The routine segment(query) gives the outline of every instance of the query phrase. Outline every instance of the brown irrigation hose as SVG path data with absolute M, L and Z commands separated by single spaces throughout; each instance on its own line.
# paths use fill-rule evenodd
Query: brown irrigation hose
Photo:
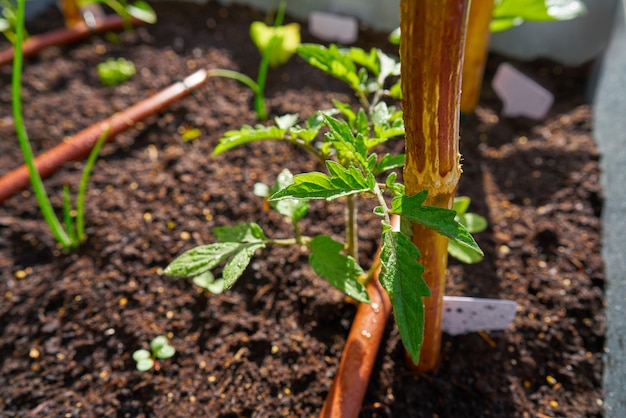
M 26 40 L 23 45 L 23 51 L 24 57 L 31 57 L 47 47 L 55 45 L 63 45 L 79 41 L 86 38 L 95 33 L 102 33 L 112 31 L 118 31 L 124 29 L 124 21 L 119 15 L 111 15 L 96 20 L 93 26 L 88 25 L 84 22 L 80 22 L 70 28 L 62 28 L 39 35 L 33 35 Z M 8 64 L 13 61 L 14 53 L 14 48 L 10 47 L 0 52 L 0 66 Z M 132 26 L 136 26 L 146 23 L 136 19 L 131 19 Z
M 368 283 L 367 288 L 371 303 L 361 303 L 358 308 L 350 330 L 338 369 L 320 414 L 321 418 L 343 418 L 358 417 L 378 352 L 392 308 L 391 303 L 387 294 L 380 284 L 378 278 L 380 271 L 379 251 L 374 260 L 374 265 L 379 265 L 372 280 Z M 399 217 L 394 217 L 391 222 L 395 230 L 399 227 Z
M 81 159 L 87 156 L 100 136 L 106 128 L 110 126 L 110 133 L 106 140 L 110 143 L 117 134 L 125 131 L 149 116 L 156 114 L 174 102 L 190 94 L 192 90 L 203 85 L 210 76 L 210 70 L 199 70 L 183 80 L 164 89 L 152 96 L 85 129 L 35 158 L 35 165 L 43 179 L 55 173 L 65 162 Z M 23 165 L 0 178 L 0 203 L 29 186 L 30 182 L 27 166 Z

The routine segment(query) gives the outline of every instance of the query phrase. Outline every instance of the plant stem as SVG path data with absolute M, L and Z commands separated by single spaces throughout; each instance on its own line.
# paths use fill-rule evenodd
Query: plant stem
M 355 259 L 358 264 L 358 231 L 357 216 L 358 206 L 357 195 L 350 195 L 346 197 L 346 252 Z
M 221 69 L 211 69 L 207 71 L 207 77 L 220 77 L 232 79 L 237 81 L 245 85 L 253 91 L 255 95 L 258 94 L 259 88 L 258 84 L 252 79 L 246 75 L 239 72 L 233 70 Z
M 406 134 L 406 161 L 404 173 L 407 196 L 428 189 L 428 197 L 424 205 L 452 208 L 455 190 L 461 173 L 458 143 L 459 137 L 459 105 L 462 59 L 469 0 L 401 0 L 401 47 L 403 106 Z M 447 261 L 447 238 L 430 229 L 414 224 L 412 240 L 421 252 L 420 261 L 425 267 L 424 279 L 431 290 L 432 297 L 424 298 L 425 310 L 425 329 L 418 372 L 432 371 L 439 362 L 441 335 L 442 305 Z
M 76 220 L 76 239 L 81 242 L 85 239 L 84 226 L 84 204 L 87 187 L 91 172 L 100 152 L 110 133 L 111 127 L 107 126 L 98 139 L 85 164 L 79 185 L 79 189 L 77 195 L 76 209 L 77 213 Z
M 23 61 L 22 46 L 24 38 L 25 4 L 25 0 L 18 0 L 17 9 L 17 21 L 15 51 L 13 64 L 12 83 L 12 103 L 15 127 L 21 149 L 29 174 L 31 182 L 35 195 L 43 216 L 55 238 L 64 248 L 69 249 L 72 247 L 72 242 L 56 216 L 44 187 L 42 180 L 34 164 L 34 158 L 23 120 L 21 97 L 21 77 Z
M 462 86 L 461 103 L 460 107 L 462 112 L 467 113 L 473 112 L 478 102 L 480 95 L 480 90 L 484 73 L 484 69 L 488 53 L 488 48 L 490 33 L 489 25 L 492 19 L 494 0 L 471 0 L 467 30 L 467 37 L 464 52 L 464 61 L 462 73 Z

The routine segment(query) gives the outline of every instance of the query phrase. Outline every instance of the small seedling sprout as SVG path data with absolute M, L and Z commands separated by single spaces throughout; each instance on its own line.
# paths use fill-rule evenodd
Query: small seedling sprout
M 108 86 L 116 86 L 130 79 L 136 72 L 136 70 L 133 62 L 121 57 L 119 58 L 110 58 L 103 62 L 97 65 L 97 70 L 99 79 L 102 84 Z
M 169 344 L 167 337 L 160 335 L 153 339 L 150 344 L 150 350 L 144 349 L 140 349 L 135 351 L 132 356 L 133 359 L 136 363 L 136 368 L 140 371 L 144 372 L 153 368 L 157 369 L 158 365 L 157 360 L 170 358 L 174 356 L 176 352 L 175 348 Z

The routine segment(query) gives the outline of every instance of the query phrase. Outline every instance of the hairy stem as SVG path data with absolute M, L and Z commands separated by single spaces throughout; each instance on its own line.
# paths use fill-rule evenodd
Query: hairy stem
M 358 204 L 358 195 L 350 195 L 346 197 L 346 252 L 358 262 L 358 230 L 357 218 Z

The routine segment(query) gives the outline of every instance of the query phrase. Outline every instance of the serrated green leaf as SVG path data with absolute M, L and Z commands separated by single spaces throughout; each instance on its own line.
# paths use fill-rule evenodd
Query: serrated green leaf
M 378 58 L 377 54 L 378 50 L 372 47 L 368 53 L 364 49 L 356 47 L 352 47 L 347 50 L 347 56 L 354 62 L 366 68 L 370 71 L 375 75 L 378 76 L 380 72 L 380 67 Z
M 267 239 L 267 238 L 262 229 L 257 223 L 241 223 L 233 226 L 223 226 L 215 227 L 212 232 L 218 240 L 224 243 L 231 242 L 241 243 L 242 242 L 248 243 L 259 242 Z
M 309 209 L 309 204 L 307 200 L 289 199 L 285 199 L 277 201 L 271 202 L 271 207 L 275 209 L 280 214 L 291 219 L 296 222 L 306 215 Z M 294 182 L 292 173 L 288 169 L 284 169 L 277 177 L 276 183 L 274 185 L 270 190 L 270 196 L 289 186 Z
M 341 290 L 349 296 L 361 302 L 368 302 L 370 301 L 366 288 L 357 278 L 364 272 L 356 261 L 351 257 L 341 253 L 344 247 L 342 244 L 325 235 L 317 235 L 308 245 L 311 250 L 309 257 L 309 263 L 317 274 L 328 281 L 332 285 Z
M 332 117 L 328 115 L 324 115 L 324 119 L 330 130 L 327 134 L 327 139 L 332 142 L 337 152 L 337 156 L 341 164 L 348 165 L 356 161 L 363 167 L 367 167 L 367 153 L 368 149 L 363 135 L 360 134 L 354 135 L 351 127 L 345 122 Z
M 255 251 L 266 247 L 264 242 L 257 242 L 255 243 L 250 243 L 240 244 L 237 251 L 229 261 L 225 265 L 222 273 L 222 277 L 224 281 L 224 288 L 229 289 L 244 272 L 250 262 Z
M 256 127 L 244 126 L 238 130 L 232 130 L 225 133 L 214 150 L 211 155 L 216 156 L 235 147 L 249 143 L 264 140 L 283 140 L 285 137 L 286 129 L 282 129 L 276 126 L 269 126 L 257 125 Z
M 336 45 L 331 45 L 327 48 L 323 46 L 315 44 L 301 44 L 297 49 L 297 53 L 311 65 L 349 84 L 355 91 L 362 91 L 361 81 L 354 63 L 345 53 L 342 53 Z
M 392 208 L 391 213 L 399 215 L 412 222 L 418 223 L 439 233 L 455 241 L 462 246 L 467 247 L 481 254 L 484 254 L 471 235 L 464 226 L 455 220 L 456 213 L 449 209 L 431 206 L 422 206 L 427 196 L 427 191 L 423 191 L 413 196 L 401 196 L 395 197 L 392 201 Z
M 430 291 L 422 277 L 425 268 L 416 260 L 420 257 L 419 251 L 407 236 L 400 232 L 387 230 L 383 233 L 382 246 L 380 255 L 381 265 L 381 272 L 378 279 L 389 295 L 393 307 L 394 315 L 403 343 L 414 362 L 418 363 L 423 339 L 424 323 L 424 307 L 422 298 L 430 295 Z
M 344 102 L 339 101 L 334 99 L 333 104 L 337 109 L 348 121 L 350 123 L 355 120 L 356 116 L 356 115 L 349 104 Z
M 363 138 L 369 138 L 369 123 L 367 115 L 363 108 L 360 108 L 357 114 L 357 116 L 353 124 L 353 128 L 355 131 L 363 136 Z M 367 151 L 367 146 L 366 149 Z
M 482 254 L 477 252 L 470 248 L 460 245 L 455 241 L 449 239 L 447 248 L 449 255 L 464 263 L 469 264 L 473 264 L 481 261 L 484 257 Z
M 385 154 L 377 164 L 373 172 L 376 175 L 392 169 L 403 167 L 405 163 L 406 158 L 405 154 L 399 154 L 393 155 L 389 154 Z
M 347 169 L 333 161 L 327 161 L 326 164 L 331 176 L 328 176 L 320 172 L 307 173 L 294 176 L 294 183 L 270 197 L 270 201 L 277 201 L 283 199 L 321 199 L 332 200 L 341 197 L 362 192 L 372 191 L 375 183 L 375 179 L 371 174 L 365 177 L 361 171 L 353 166 Z
M 240 245 L 238 242 L 224 242 L 200 246 L 194 248 L 185 252 L 177 258 L 165 268 L 164 273 L 169 276 L 180 277 L 194 277 L 199 275 L 214 268 L 233 255 L 238 249 Z

